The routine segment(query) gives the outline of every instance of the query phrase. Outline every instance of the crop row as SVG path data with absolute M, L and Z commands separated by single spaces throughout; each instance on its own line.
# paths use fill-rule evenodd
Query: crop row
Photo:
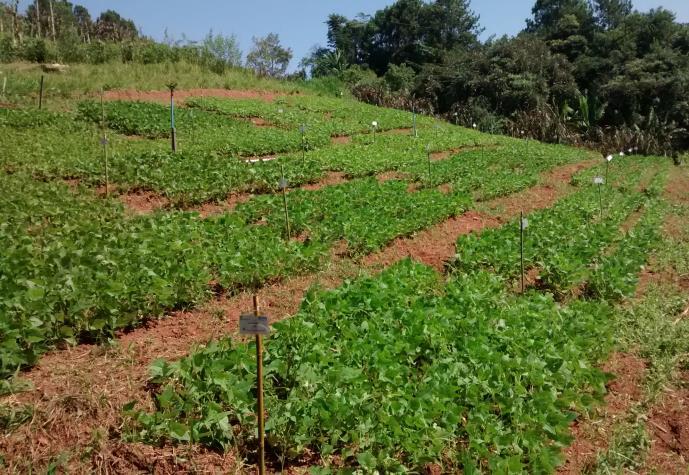
M 478 188 L 483 189 L 479 197 L 486 198 L 519 190 L 536 183 L 540 172 L 561 164 L 580 160 L 583 154 L 573 149 L 534 143 L 527 145 L 513 139 L 495 138 L 489 144 L 485 135 L 448 125 L 437 129 L 433 128 L 420 130 L 418 139 L 407 135 L 372 135 L 355 136 L 352 143 L 344 145 L 328 145 L 301 153 L 287 154 L 274 161 L 249 164 L 220 152 L 221 144 L 213 151 L 182 147 L 182 152 L 172 154 L 166 140 L 130 140 L 117 135 L 111 136 L 108 146 L 110 181 L 123 189 L 146 189 L 165 195 L 175 204 L 182 207 L 208 201 L 224 201 L 231 192 L 271 193 L 277 191 L 283 167 L 290 187 L 320 181 L 328 171 L 338 171 L 351 178 L 369 176 L 389 171 L 404 173 L 408 180 L 430 185 L 451 182 L 455 191 L 471 193 Z M 45 178 L 75 177 L 92 186 L 102 185 L 104 181 L 104 160 L 97 127 L 62 116 L 55 116 L 54 121 L 34 127 L 3 127 L 0 144 L 7 152 L 0 159 L 6 169 L 20 169 Z M 426 146 L 430 144 L 431 152 L 447 148 L 461 149 L 447 160 L 432 163 L 430 183 Z M 265 128 L 255 128 L 241 139 L 261 147 L 261 136 L 255 135 Z M 22 123 L 24 111 L 12 111 L 4 117 L 13 122 Z M 233 141 L 217 132 L 209 142 Z M 472 149 L 477 141 L 490 147 L 483 149 Z M 429 133 L 436 138 L 427 141 Z
M 602 252 L 618 238 L 620 224 L 634 211 L 640 208 L 646 200 L 646 196 L 638 192 L 626 192 L 625 183 L 636 183 L 640 176 L 640 169 L 622 162 L 618 168 L 625 171 L 624 181 L 619 188 L 609 187 L 599 191 L 591 182 L 584 185 L 582 190 L 560 201 L 551 208 L 528 215 L 528 227 L 525 231 L 524 250 L 525 269 L 535 268 L 539 270 L 540 286 L 561 295 L 585 279 L 589 275 L 588 263 Z M 457 256 L 452 266 L 456 271 L 469 272 L 478 269 L 486 269 L 510 279 L 516 278 L 520 272 L 519 260 L 520 252 L 519 224 L 518 220 L 505 227 L 486 231 L 479 236 L 473 235 L 461 236 L 457 243 Z M 648 167 L 654 166 L 649 160 L 643 160 Z M 638 163 L 641 159 L 633 159 Z
M 260 155 L 297 150 L 301 147 L 301 136 L 298 131 L 267 127 L 256 127 L 249 122 L 209 112 L 184 108 L 177 108 L 175 125 L 178 130 L 181 146 L 191 150 L 214 152 L 227 156 L 244 155 Z M 170 112 L 168 107 L 153 103 L 116 101 L 106 103 L 104 107 L 107 127 L 123 134 L 151 138 L 164 138 L 170 136 Z M 96 124 L 101 123 L 101 105 L 94 101 L 86 101 L 79 104 L 79 116 Z M 329 143 L 329 137 L 313 136 L 314 145 L 321 146 Z
M 598 190 L 587 187 L 549 212 L 531 214 L 529 231 L 552 227 L 560 231 L 558 247 L 546 233 L 549 244 L 539 248 L 543 268 L 563 265 L 563 271 L 597 263 L 588 278 L 590 299 L 558 304 L 551 293 L 514 294 L 506 284 L 514 272 L 497 264 L 503 259 L 515 262 L 519 252 L 512 247 L 512 256 L 495 256 L 492 249 L 505 241 L 494 241 L 472 249 L 462 261 L 445 285 L 435 271 L 405 260 L 374 278 L 360 279 L 333 291 L 311 291 L 295 317 L 275 324 L 266 346 L 265 377 L 268 449 L 287 465 L 307 451 L 321 455 L 324 474 L 344 466 L 386 472 L 423 470 L 427 463 L 440 463 L 445 472 L 552 472 L 561 461 L 560 449 L 570 442 L 569 427 L 576 409 L 589 409 L 605 392 L 606 376 L 595 367 L 611 346 L 611 302 L 632 292 L 634 279 L 654 243 L 660 216 L 657 201 L 630 189 L 639 176 L 639 166 L 631 160 L 618 166 L 618 188 L 608 190 L 611 206 L 603 220 L 594 208 Z M 131 418 L 129 437 L 156 443 L 167 440 L 200 443 L 223 451 L 233 446 L 245 454 L 255 445 L 255 382 L 254 347 L 226 339 L 211 343 L 178 362 L 157 361 L 152 367 L 152 382 L 158 385 L 155 412 L 138 411 L 133 403 L 124 408 Z M 641 203 L 645 212 L 638 224 L 619 241 L 620 222 Z M 494 233 L 509 241 L 516 233 L 512 222 Z M 593 240 L 585 259 L 575 259 L 585 239 Z M 576 214 L 576 200 L 585 211 Z M 662 172 L 652 188 L 660 186 Z M 573 246 L 562 236 L 573 237 Z
M 293 237 L 301 234 L 303 242 L 287 239 L 281 197 L 276 195 L 258 197 L 238 207 L 236 211 L 204 220 L 195 213 L 164 212 L 129 219 L 112 200 L 94 201 L 93 195 L 71 193 L 64 184 L 38 182 L 20 172 L 0 175 L 4 188 L 13 190 L 12 196 L 3 196 L 1 233 L 4 242 L 10 243 L 0 259 L 5 278 L 0 281 L 3 339 L 2 374 L 7 375 L 19 366 L 32 364 L 38 355 L 60 341 L 75 342 L 85 337 L 100 338 L 109 337 L 118 329 L 136 325 L 144 318 L 158 315 L 167 310 L 197 304 L 208 296 L 211 279 L 230 290 L 261 285 L 264 281 L 316 269 L 334 242 L 344 240 L 351 254 L 361 254 L 375 250 L 399 236 L 407 235 L 465 210 L 471 204 L 467 196 L 458 193 L 444 194 L 431 188 L 409 193 L 406 183 L 399 181 L 380 183 L 373 178 L 361 179 L 315 191 L 300 190 L 289 193 L 288 202 Z
M 0 257 L 0 326 L 1 376 L 6 376 L 20 366 L 32 364 L 43 351 L 62 341 L 73 343 L 84 337 L 99 338 L 111 336 L 114 330 L 135 326 L 144 318 L 159 315 L 166 310 L 197 304 L 209 296 L 209 282 L 214 278 L 230 289 L 260 285 L 268 279 L 279 278 L 318 267 L 327 250 L 322 244 L 287 241 L 270 229 L 262 226 L 248 226 L 235 216 L 228 215 L 212 220 L 202 220 L 190 213 L 161 214 L 133 219 L 124 218 L 121 207 L 109 202 L 94 202 L 89 195 L 73 195 L 65 185 L 37 182 L 26 176 L 1 174 L 2 189 L 12 190 L 12 195 L 4 194 L 0 199 L 0 236 L 6 245 Z

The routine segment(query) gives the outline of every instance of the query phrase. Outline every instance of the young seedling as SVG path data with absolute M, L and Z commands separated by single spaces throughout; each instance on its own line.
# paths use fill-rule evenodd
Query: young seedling
M 284 172 L 284 164 L 280 163 L 281 171 L 281 179 L 279 183 L 279 187 L 281 188 L 283 197 L 283 202 L 285 222 L 285 226 L 287 234 L 288 239 L 291 239 L 291 231 L 289 219 L 287 200 L 287 191 L 288 183 L 285 177 Z
M 100 104 L 101 102 L 101 127 L 102 137 L 100 142 L 103 148 L 104 171 L 105 173 L 105 191 L 106 197 L 109 197 L 109 169 L 107 149 L 108 142 L 106 128 L 105 112 L 104 103 L 104 92 L 101 88 Z
M 170 115 L 171 137 L 171 141 L 172 151 L 174 154 L 177 150 L 176 130 L 175 123 L 174 95 L 174 92 L 178 83 L 172 82 L 166 85 L 170 91 Z
M 257 418 L 259 445 L 258 450 L 258 471 L 260 475 L 265 475 L 265 415 L 263 382 L 263 336 L 270 334 L 269 320 L 267 316 L 263 316 L 259 315 L 259 307 L 258 298 L 255 294 L 253 297 L 253 313 L 244 313 L 240 315 L 240 335 L 254 335 L 256 344 L 257 382 Z

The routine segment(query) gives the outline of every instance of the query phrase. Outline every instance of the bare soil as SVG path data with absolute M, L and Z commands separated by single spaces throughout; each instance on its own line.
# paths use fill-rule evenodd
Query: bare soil
M 254 99 L 272 102 L 276 99 L 285 95 L 274 92 L 253 90 L 237 90 L 213 88 L 209 89 L 197 88 L 196 89 L 180 90 L 176 90 L 174 94 L 175 100 L 178 104 L 183 104 L 187 98 L 194 97 L 214 97 L 234 99 Z M 104 92 L 104 100 L 142 101 L 163 103 L 167 104 L 170 100 L 170 94 L 169 90 L 161 91 L 114 90 Z
M 165 207 L 169 205 L 169 200 L 166 198 L 154 192 L 141 190 L 118 195 L 118 199 L 122 202 L 126 209 L 135 214 L 149 214 L 157 210 Z
M 433 227 L 407 238 L 399 238 L 382 251 L 365 257 L 362 262 L 365 267 L 380 268 L 385 268 L 407 257 L 431 266 L 442 273 L 446 261 L 454 256 L 456 239 L 461 235 L 479 231 L 487 227 L 497 227 L 500 223 L 497 219 L 474 211 L 469 211 L 461 215 L 453 217 Z
M 670 174 L 665 190 L 664 195 L 666 199 L 672 202 L 680 204 L 689 204 L 689 169 L 685 167 L 675 167 Z
M 547 207 L 572 190 L 570 183 L 573 176 L 577 173 L 596 164 L 596 160 L 585 161 L 558 167 L 541 175 L 541 185 L 526 189 L 521 192 L 492 200 L 484 204 L 493 214 L 517 216 L 521 210 L 526 213 Z
M 453 191 L 453 186 L 448 183 L 444 183 L 446 184 L 442 184 L 437 187 L 438 191 L 439 191 L 444 194 L 451 194 Z
M 316 191 L 328 186 L 336 185 L 348 182 L 349 180 L 345 174 L 341 172 L 328 172 L 324 178 L 315 183 L 303 185 L 301 189 L 309 191 Z
M 395 180 L 404 181 L 409 179 L 409 175 L 405 173 L 394 171 L 389 171 L 376 175 L 376 179 L 381 183 L 388 181 Z
M 249 118 L 249 120 L 254 126 L 261 127 L 276 127 L 275 125 L 269 122 L 262 118 L 258 117 L 253 117 Z
M 255 195 L 247 193 L 232 193 L 226 200 L 219 202 L 209 202 L 196 206 L 185 208 L 185 211 L 193 211 L 198 212 L 201 217 L 204 218 L 232 211 L 238 204 L 247 202 Z
M 668 389 L 648 414 L 647 427 L 648 432 L 651 436 L 651 446 L 646 461 L 647 472 L 654 470 L 658 473 L 684 475 L 689 474 L 689 389 L 676 388 Z M 685 384 L 689 383 L 689 372 L 684 372 L 682 379 Z
M 332 136 L 331 139 L 331 143 L 334 145 L 346 145 L 352 142 L 352 137 L 347 135 L 339 135 L 337 136 Z
M 625 416 L 634 403 L 640 401 L 642 394 L 642 389 L 641 385 L 646 371 L 646 364 L 641 358 L 629 353 L 613 353 L 609 359 L 602 367 L 604 371 L 614 374 L 615 378 L 607 386 L 608 393 L 605 398 L 605 404 L 597 410 L 592 417 L 584 420 L 578 419 L 573 423 L 571 428 L 575 440 L 563 453 L 566 461 L 564 465 L 558 469 L 557 474 L 577 474 L 584 473 L 594 465 L 598 454 L 606 449 L 616 422 Z
M 379 133 L 385 134 L 394 135 L 410 135 L 414 129 L 410 128 L 393 128 L 395 129 L 391 129 L 385 130 Z

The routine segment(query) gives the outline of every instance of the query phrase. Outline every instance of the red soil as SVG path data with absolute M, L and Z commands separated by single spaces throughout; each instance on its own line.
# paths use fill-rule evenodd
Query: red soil
M 614 353 L 603 366 L 604 371 L 614 374 L 616 378 L 607 385 L 608 393 L 605 398 L 605 404 L 597 411 L 598 415 L 590 419 L 575 421 L 572 426 L 574 441 L 564 452 L 566 463 L 558 469 L 558 474 L 576 474 L 585 473 L 595 462 L 598 453 L 606 449 L 614 426 L 617 421 L 625 416 L 634 403 L 640 401 L 642 394 L 641 384 L 645 375 L 646 365 L 644 361 L 635 355 L 624 353 Z
M 318 182 L 301 186 L 301 189 L 309 191 L 316 191 L 328 186 L 336 185 L 348 182 L 349 180 L 344 173 L 340 172 L 328 172 L 325 177 L 318 181 Z
M 646 461 L 648 471 L 654 470 L 656 473 L 686 475 L 689 471 L 689 389 L 669 389 L 661 398 L 648 414 L 647 429 L 651 437 L 651 446 Z M 682 379 L 689 384 L 689 373 L 684 372 Z
M 335 136 L 331 137 L 331 143 L 334 145 L 346 145 L 352 142 L 352 136 L 340 135 L 339 136 Z
M 169 203 L 168 199 L 156 193 L 148 191 L 136 191 L 119 195 L 118 199 L 122 202 L 126 209 L 136 214 L 149 214 L 158 209 L 166 207 Z

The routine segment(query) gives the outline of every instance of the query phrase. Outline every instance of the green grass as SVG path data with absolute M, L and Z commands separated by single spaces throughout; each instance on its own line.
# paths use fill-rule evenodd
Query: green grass
M 75 64 L 70 66 L 66 73 L 44 74 L 39 65 L 32 63 L 14 63 L 2 65 L 0 79 L 7 77 L 6 96 L 0 100 L 24 106 L 37 106 L 39 92 L 40 76 L 45 74 L 44 106 L 49 109 L 63 110 L 69 107 L 72 99 L 97 94 L 103 88 L 107 90 L 112 89 L 150 91 L 165 91 L 169 83 L 176 82 L 179 89 L 216 88 L 223 89 L 243 89 L 291 94 L 306 92 L 325 95 L 337 95 L 345 89 L 337 84 L 327 84 L 322 81 L 290 81 L 256 77 L 251 71 L 241 68 L 228 69 L 222 74 L 216 74 L 201 66 L 181 62 L 177 63 L 144 64 L 132 63 L 128 64 L 115 62 L 98 65 Z

